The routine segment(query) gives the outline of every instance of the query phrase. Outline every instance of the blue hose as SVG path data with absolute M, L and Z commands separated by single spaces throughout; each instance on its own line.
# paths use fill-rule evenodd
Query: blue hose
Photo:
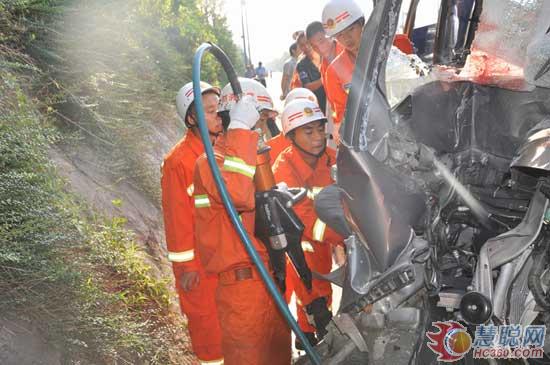
M 210 141 L 208 129 L 205 121 L 205 117 L 201 94 L 200 82 L 201 68 L 201 63 L 204 52 L 216 46 L 207 43 L 203 43 L 197 50 L 194 57 L 193 66 L 193 83 L 194 99 L 198 120 L 198 125 L 208 162 L 210 168 L 223 203 L 236 230 L 247 252 L 257 269 L 269 292 L 274 299 L 277 306 L 288 324 L 303 344 L 306 352 L 315 365 L 321 365 L 321 359 L 295 321 L 284 299 L 253 245 L 239 218 L 239 216 L 232 202 L 216 162 L 213 149 Z M 219 50 L 213 55 L 218 56 Z

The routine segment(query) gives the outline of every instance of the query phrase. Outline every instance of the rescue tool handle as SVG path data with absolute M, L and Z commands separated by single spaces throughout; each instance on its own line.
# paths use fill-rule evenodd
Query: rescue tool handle
M 279 193 L 284 194 L 286 203 L 285 204 L 287 208 L 291 208 L 293 206 L 305 197 L 307 193 L 306 189 L 302 187 L 288 188 L 286 185 L 282 186 L 277 185 L 276 189 Z
M 192 68 L 193 72 L 193 89 L 195 97 L 196 110 L 198 118 L 198 126 L 206 154 L 208 163 L 221 198 L 231 220 L 247 252 L 257 269 L 269 292 L 274 299 L 278 308 L 291 328 L 302 343 L 313 364 L 320 365 L 321 361 L 319 355 L 311 345 L 293 317 L 284 299 L 280 293 L 277 286 L 271 277 L 243 226 L 241 221 L 228 192 L 215 159 L 214 154 L 205 120 L 204 108 L 202 102 L 200 85 L 201 67 L 201 61 L 205 51 L 209 51 L 216 57 L 221 64 L 230 80 L 234 92 L 240 94 L 242 93 L 235 71 L 229 59 L 221 49 L 213 44 L 203 43 L 197 50 L 195 54 Z
M 291 198 L 292 206 L 293 206 L 305 197 L 307 193 L 307 191 L 306 189 L 302 187 L 303 188 L 293 188 L 289 189 L 289 191 L 292 195 L 292 200 Z

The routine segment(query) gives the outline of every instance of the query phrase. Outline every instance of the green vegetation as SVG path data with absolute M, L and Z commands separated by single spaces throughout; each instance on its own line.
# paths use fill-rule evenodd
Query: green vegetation
M 124 228 L 124 219 L 83 218 L 84 207 L 63 191 L 63 182 L 56 176 L 54 168 L 48 161 L 46 152 L 60 137 L 36 111 L 17 85 L 17 80 L 9 73 L 0 73 L 0 92 L 3 96 L 0 106 L 0 265 L 0 311 L 4 314 L 26 318 L 38 325 L 72 362 L 96 363 L 140 363 L 146 361 L 159 364 L 176 363 L 177 356 L 181 356 L 185 347 L 181 340 L 181 324 L 169 311 L 169 294 L 167 282 L 154 278 L 131 232 Z
M 9 67 L 18 69 L 33 68 L 40 70 L 40 77 L 33 79 L 33 90 L 45 109 L 54 114 L 64 135 L 77 133 L 81 141 L 98 151 L 103 158 L 100 165 L 119 181 L 126 181 L 139 188 L 155 201 L 159 200 L 159 171 L 155 148 L 155 137 L 159 128 L 183 129 L 175 115 L 173 104 L 177 90 L 185 83 L 191 81 L 191 66 L 195 49 L 203 42 L 211 41 L 221 46 L 229 55 L 238 70 L 243 71 L 242 59 L 227 28 L 226 20 L 219 12 L 219 0 L 36 0 L 5 1 L 1 14 L 7 21 L 8 29 L 0 31 L 0 37 L 19 51 L 22 59 L 2 50 L 6 59 L 0 62 Z M 203 79 L 222 86 L 225 82 L 225 73 L 213 57 L 207 57 L 203 66 Z
M 63 351 L 64 363 L 179 364 L 185 351 L 180 320 L 169 311 L 170 292 L 167 282 L 156 277 L 144 252 L 123 217 L 108 219 L 92 211 L 68 190 L 47 156 L 53 145 L 69 154 L 83 144 L 96 152 L 102 169 L 109 172 L 115 181 L 125 181 L 137 187 L 158 204 L 159 190 L 158 141 L 154 141 L 155 131 L 164 128 L 181 128 L 175 117 L 173 100 L 178 88 L 191 79 L 191 62 L 195 48 L 205 40 L 220 44 L 242 72 L 243 64 L 215 0 L 0 0 L 0 292 L 0 312 L 29 319 L 46 333 L 49 341 Z M 221 85 L 225 82 L 222 70 L 212 58 L 203 65 L 204 78 Z

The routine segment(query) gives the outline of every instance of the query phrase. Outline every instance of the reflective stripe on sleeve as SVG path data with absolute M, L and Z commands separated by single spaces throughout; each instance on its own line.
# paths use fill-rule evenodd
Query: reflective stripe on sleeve
M 307 241 L 302 241 L 301 244 L 302 250 L 305 252 L 309 252 L 313 253 L 314 251 L 314 249 L 311 243 Z
M 195 208 L 199 208 L 210 207 L 210 203 L 209 199 L 207 195 L 196 195 L 195 198 Z
M 202 365 L 223 365 L 224 363 L 224 359 L 222 358 L 223 359 L 213 360 L 206 361 L 204 360 L 199 360 L 199 363 Z
M 223 169 L 226 171 L 238 173 L 251 178 L 254 176 L 256 167 L 247 164 L 241 159 L 236 157 L 226 156 L 224 162 Z
M 168 252 L 168 257 L 169 261 L 174 262 L 186 262 L 190 261 L 194 259 L 194 251 L 193 249 L 181 252 Z
M 315 222 L 313 229 L 313 239 L 317 241 L 323 241 L 326 228 L 326 224 L 318 218 Z
M 191 197 L 193 196 L 194 190 L 194 184 L 192 184 L 188 186 L 187 190 L 187 194 Z

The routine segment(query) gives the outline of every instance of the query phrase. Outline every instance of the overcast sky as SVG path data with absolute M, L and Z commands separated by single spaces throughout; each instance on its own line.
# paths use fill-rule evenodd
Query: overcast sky
M 304 29 L 311 22 L 317 20 L 321 21 L 322 10 L 327 0 L 246 0 L 246 4 L 249 18 L 248 24 L 251 43 L 251 49 L 252 59 L 255 64 L 259 61 L 266 63 L 281 56 L 288 48 L 292 42 L 292 33 L 297 30 Z M 225 12 L 236 43 L 242 47 L 241 30 L 241 0 L 225 0 Z M 372 0 L 358 0 L 359 5 L 370 12 Z

